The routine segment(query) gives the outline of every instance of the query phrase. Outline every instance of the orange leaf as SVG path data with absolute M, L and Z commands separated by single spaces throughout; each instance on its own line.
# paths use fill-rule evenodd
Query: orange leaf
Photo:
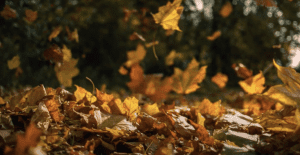
M 50 48 L 46 49 L 43 54 L 45 59 L 48 60 L 54 61 L 54 62 L 58 63 L 62 63 L 64 59 L 64 54 L 58 45 L 54 44 L 52 44 Z
M 162 26 L 165 30 L 169 30 L 169 29 L 181 31 L 179 27 L 178 26 L 178 22 L 180 18 L 180 16 L 183 11 L 184 6 L 180 6 L 182 1 L 183 0 L 174 0 L 173 3 L 169 2 L 164 6 L 159 7 L 159 12 L 155 14 L 152 14 L 153 17 L 156 23 L 162 25 Z
M 56 26 L 58 27 L 54 28 L 50 35 L 49 34 L 48 40 L 51 41 L 52 41 L 52 39 L 58 36 L 62 30 L 63 29 L 62 26 Z
M 37 18 L 37 11 L 33 11 L 29 9 L 26 9 L 25 12 L 26 18 L 25 19 L 29 22 L 34 22 Z
M 247 79 L 243 81 L 240 81 L 239 84 L 243 89 L 243 90 L 249 94 L 258 94 L 262 92 L 265 88 L 263 85 L 265 84 L 265 79 L 261 71 L 259 71 L 261 72 L 253 77 L 250 77 Z
M 207 66 L 204 66 L 199 69 L 198 68 L 199 64 L 194 57 L 193 59 L 188 66 L 185 71 L 183 71 L 178 68 L 174 68 L 173 81 L 173 86 L 172 88 L 176 93 L 181 94 L 188 94 L 195 91 L 199 88 L 198 83 L 201 83 L 204 79 L 206 74 L 206 70 Z
M 70 27 L 66 26 L 66 30 L 68 35 L 68 40 L 72 41 L 75 40 L 78 44 L 79 40 L 79 37 L 77 29 L 75 28 L 73 32 L 70 32 L 69 28 Z
M 54 98 L 54 95 L 50 95 L 45 97 L 44 98 L 43 100 L 49 112 L 51 117 L 52 117 L 55 122 L 60 122 L 62 121 L 64 117 L 60 112 L 59 107 L 60 107 L 60 103 Z
M 224 88 L 228 80 L 228 79 L 227 75 L 221 73 L 217 73 L 216 75 L 211 78 L 211 81 L 218 85 L 218 87 L 222 89 L 223 88 Z
M 273 0 L 255 0 L 257 5 L 261 5 L 265 7 L 277 7 L 277 6 Z
M 4 9 L 0 12 L 0 15 L 6 19 L 6 20 L 12 18 L 16 18 L 16 11 L 14 9 L 10 8 L 10 6 L 9 5 L 5 5 Z
M 231 3 L 227 1 L 222 7 L 219 12 L 220 15 L 224 18 L 228 17 L 231 13 L 233 8 L 232 7 Z
M 237 66 L 234 62 L 234 64 L 232 64 L 232 67 L 235 71 L 238 77 L 245 79 L 246 79 L 252 76 L 253 72 L 245 67 L 242 63 L 239 63 Z
M 146 86 L 145 85 L 144 73 L 143 70 L 139 64 L 134 64 L 134 66 L 133 64 L 131 68 L 130 75 L 131 81 L 127 83 L 127 85 L 130 89 L 132 92 L 137 93 L 135 92 L 140 92 L 141 94 L 141 90 L 144 90 Z
M 212 35 L 207 37 L 207 40 L 213 41 L 214 40 L 221 36 L 221 32 L 222 31 L 219 30 L 215 31 Z
M 119 70 L 118 70 L 121 75 L 127 75 L 128 74 L 128 70 L 127 69 L 126 70 L 124 66 L 120 66 Z
M 125 66 L 129 68 L 133 65 L 133 64 L 138 63 L 143 60 L 146 54 L 146 51 L 144 47 L 142 46 L 144 45 L 138 44 L 137 47 L 136 51 L 131 51 L 127 52 L 127 57 L 128 59 L 126 63 L 125 61 Z

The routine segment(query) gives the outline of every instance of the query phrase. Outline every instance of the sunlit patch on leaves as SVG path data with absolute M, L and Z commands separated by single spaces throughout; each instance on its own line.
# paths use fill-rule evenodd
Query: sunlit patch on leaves
M 158 13 L 152 15 L 156 23 L 162 25 L 165 30 L 169 30 L 169 29 L 181 31 L 179 27 L 178 26 L 178 22 L 180 18 L 180 16 L 183 10 L 183 6 L 180 6 L 182 1 L 183 0 L 174 0 L 173 3 L 169 2 L 164 6 L 159 7 Z

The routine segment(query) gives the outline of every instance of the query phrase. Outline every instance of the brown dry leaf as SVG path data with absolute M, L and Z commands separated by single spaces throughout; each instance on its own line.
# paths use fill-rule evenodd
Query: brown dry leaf
M 178 68 L 174 68 L 173 81 L 173 88 L 172 88 L 176 93 L 181 94 L 188 94 L 197 90 L 197 89 L 201 87 L 197 85 L 199 84 L 197 83 L 201 83 L 204 79 L 206 75 L 206 70 L 207 66 L 202 66 L 199 70 L 198 68 L 199 64 L 196 60 L 194 57 L 191 62 L 189 64 L 187 68 L 183 72 L 182 70 Z
M 45 50 L 43 54 L 45 59 L 48 60 L 50 60 L 56 63 L 62 63 L 64 60 L 64 54 L 58 45 L 54 44 L 52 44 L 50 48 L 49 46 L 49 48 Z
M 61 50 L 63 54 L 63 61 L 70 61 L 72 57 L 72 55 L 71 50 L 66 47 L 66 45 L 63 45 L 63 48 Z
M 207 40 L 213 41 L 219 37 L 221 36 L 221 32 L 222 31 L 219 30 L 215 31 L 212 35 L 207 37 Z
M 65 62 L 60 66 L 56 64 L 54 69 L 59 82 L 66 87 L 71 87 L 72 85 L 72 78 L 78 75 L 79 74 L 79 70 L 76 66 L 78 59 L 73 59 L 73 58 L 69 61 Z
M 255 0 L 257 5 L 261 5 L 265 7 L 277 7 L 277 6 L 273 0 Z
M 142 107 L 141 112 L 144 112 L 150 115 L 154 115 L 160 112 L 159 107 L 158 109 L 157 103 L 153 103 L 155 104 L 150 105 L 152 104 L 146 104 L 143 106 Z
M 20 66 L 16 68 L 15 76 L 18 78 L 23 72 L 22 68 Z
M 219 12 L 220 15 L 224 18 L 228 17 L 231 13 L 233 9 L 232 5 L 228 0 L 222 7 Z
M 263 94 L 268 96 L 270 96 L 269 97 L 279 101 L 284 105 L 299 106 L 300 102 L 300 73 L 297 73 L 293 68 L 289 67 L 285 67 L 279 66 L 273 59 L 273 63 L 277 70 L 278 77 L 282 80 L 283 84 L 281 85 L 277 85 L 273 86 L 265 93 Z
M 49 41 L 52 41 L 52 39 L 58 36 L 62 30 L 63 29 L 62 26 L 58 26 L 56 27 L 55 27 L 51 33 L 48 38 Z
M 42 133 L 38 128 L 37 129 L 33 123 L 29 123 L 31 124 L 26 128 L 26 130 L 25 134 L 18 134 L 17 137 L 17 143 L 14 149 L 10 148 L 11 147 L 6 147 L 4 151 L 4 154 L 7 155 L 24 155 L 28 154 L 28 151 L 30 147 L 36 147 L 39 141 L 40 137 L 40 136 Z
M 121 75 L 127 75 L 128 74 L 128 70 L 123 66 L 120 66 L 119 70 L 118 70 Z
M 65 27 L 68 35 L 68 40 L 72 41 L 75 40 L 78 44 L 79 40 L 79 37 L 77 29 L 75 28 L 73 32 L 70 32 L 70 30 L 68 26 Z
M 232 63 L 232 67 L 235 71 L 238 77 L 245 79 L 246 79 L 252 76 L 253 74 L 253 72 L 245 67 L 242 63 L 239 63 L 238 65 L 234 63 L 233 65 Z
M 239 85 L 243 88 L 243 90 L 249 94 L 258 94 L 262 93 L 265 88 L 263 85 L 265 84 L 265 79 L 261 71 L 260 72 L 260 73 L 243 81 L 239 81 Z
M 135 40 L 139 39 L 145 42 L 146 41 L 145 38 L 136 32 L 135 32 L 129 36 L 129 40 Z
M 29 9 L 26 9 L 25 12 L 26 17 L 25 20 L 27 20 L 29 22 L 34 22 L 37 18 L 37 14 L 38 16 L 37 11 L 33 11 Z
M 155 14 L 152 14 L 153 17 L 156 23 L 162 25 L 165 30 L 169 30 L 169 29 L 181 31 L 179 27 L 178 26 L 178 22 L 180 18 L 180 16 L 183 11 L 184 6 L 180 6 L 182 1 L 183 0 L 174 0 L 173 3 L 169 2 L 164 6 L 159 7 L 159 12 Z
M 128 87 L 129 87 L 131 91 L 135 93 L 137 92 L 141 92 L 141 90 L 144 90 L 146 86 L 144 77 L 144 73 L 142 68 L 139 64 L 136 64 L 132 65 L 130 73 L 130 77 L 131 81 L 127 83 L 126 83 Z
M 10 7 L 9 5 L 5 5 L 4 9 L 0 12 L 0 15 L 6 19 L 7 20 L 11 18 L 16 18 L 16 14 L 17 14 L 15 10 L 11 8 Z
M 125 61 L 125 66 L 129 68 L 134 64 L 138 63 L 143 60 L 146 54 L 146 51 L 143 45 L 139 44 L 138 43 L 136 51 L 128 51 L 127 54 L 127 59 L 128 59 L 126 63 Z
M 225 87 L 228 80 L 228 79 L 227 75 L 221 73 L 217 73 L 216 75 L 211 78 L 211 81 L 218 85 L 218 87 L 222 89 L 223 88 Z
M 224 107 L 221 106 L 221 100 L 218 101 L 214 103 L 211 103 L 208 99 L 204 99 L 200 104 L 198 107 L 199 110 L 202 115 L 205 114 L 207 114 L 215 117 L 222 116 L 222 115 L 225 111 Z
M 20 66 L 20 57 L 17 55 L 15 56 L 10 60 L 7 61 L 8 67 L 10 70 L 17 68 Z

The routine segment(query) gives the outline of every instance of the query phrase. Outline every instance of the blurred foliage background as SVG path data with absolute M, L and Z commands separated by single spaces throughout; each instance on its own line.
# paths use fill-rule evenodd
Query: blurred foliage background
M 79 70 L 79 74 L 73 78 L 73 83 L 89 89 L 92 84 L 84 77 L 88 77 L 94 82 L 96 87 L 100 88 L 105 83 L 108 89 L 126 88 L 126 82 L 130 81 L 129 77 L 119 74 L 119 68 L 127 59 L 126 51 L 135 50 L 138 43 L 146 44 L 155 41 L 160 41 L 155 47 L 158 60 L 154 56 L 152 47 L 146 48 L 147 52 L 146 57 L 141 63 L 145 74 L 162 73 L 166 76 L 172 75 L 174 67 L 186 68 L 188 64 L 194 56 L 202 65 L 208 65 L 207 72 L 207 78 L 213 77 L 218 71 L 228 75 L 229 79 L 227 87 L 236 87 L 239 80 L 231 66 L 235 63 L 242 63 L 257 74 L 260 70 L 264 71 L 275 59 L 282 65 L 288 65 L 292 50 L 297 48 L 299 44 L 300 16 L 300 1 L 292 0 L 183 0 L 184 11 L 178 24 L 182 32 L 168 32 L 155 23 L 151 13 L 157 13 L 159 7 L 166 4 L 168 0 L 132 0 L 128 1 L 120 0 L 67 0 L 63 1 L 57 0 L 7 0 L 0 3 L 0 10 L 4 10 L 7 5 L 15 11 L 15 15 L 7 18 L 1 13 L 0 20 L 0 76 L 0 85 L 6 88 L 19 88 L 26 85 L 35 86 L 41 84 L 55 88 L 61 86 L 56 76 L 55 69 L 55 63 L 44 58 L 44 51 L 50 48 L 53 43 L 61 47 L 65 46 L 72 51 L 72 57 L 78 60 L 77 66 Z M 181 56 L 176 59 L 173 65 L 169 66 L 165 65 L 165 58 L 173 49 Z M 275 82 L 276 70 L 272 67 L 265 75 L 267 86 Z M 7 62 L 17 55 L 21 58 L 19 69 L 9 69 Z M 31 22 L 26 19 L 26 10 L 37 11 L 37 19 Z M 145 41 L 128 39 L 135 32 L 144 37 Z M 62 31 L 50 41 L 48 37 L 58 26 Z M 70 32 L 78 31 L 79 41 L 70 37 Z M 226 4 L 229 15 L 220 12 Z M 207 38 L 216 32 L 220 33 L 220 37 Z

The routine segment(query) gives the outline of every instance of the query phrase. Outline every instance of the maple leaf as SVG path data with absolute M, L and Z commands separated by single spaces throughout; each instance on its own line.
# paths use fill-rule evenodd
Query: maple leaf
M 91 93 L 85 89 L 77 85 L 74 86 L 77 88 L 75 92 L 74 93 L 75 98 L 76 96 L 76 101 L 78 102 L 86 97 L 91 103 L 95 102 L 97 99 L 98 98 Z M 99 93 L 97 93 L 98 95 L 99 97 Z
M 34 22 L 37 18 L 37 11 L 33 11 L 29 9 L 26 9 L 25 12 L 26 17 L 25 20 L 29 22 Z
M 8 68 L 12 70 L 13 69 L 18 68 L 20 64 L 20 57 L 17 55 L 15 56 L 10 60 L 7 61 L 8 67 Z
M 16 11 L 14 9 L 10 8 L 10 6 L 9 5 L 5 5 L 4 9 L 0 12 L 0 15 L 6 19 L 6 20 L 12 18 L 16 18 Z
M 233 8 L 232 7 L 231 3 L 227 1 L 222 7 L 219 12 L 220 15 L 224 18 L 228 17 L 231 13 Z
M 195 58 L 193 58 L 191 62 L 189 64 L 185 71 L 182 71 L 182 70 L 178 68 L 174 68 L 173 81 L 173 86 L 172 88 L 176 93 L 181 94 L 188 94 L 197 90 L 197 89 L 201 87 L 197 84 L 200 83 L 204 80 L 206 74 L 206 70 L 207 66 L 203 66 L 198 70 L 199 63 L 197 62 Z
M 64 62 L 60 67 L 58 64 L 56 64 L 54 69 L 59 82 L 66 87 L 71 87 L 72 85 L 72 78 L 78 75 L 79 73 L 79 69 L 75 67 L 78 61 L 78 59 L 73 59 L 73 58 L 69 60 L 71 61 Z
M 222 89 L 223 88 L 225 87 L 228 80 L 228 79 L 227 75 L 221 73 L 217 73 L 216 75 L 211 78 L 211 81 L 218 85 L 218 87 Z
M 62 30 L 63 29 L 62 26 L 58 26 L 56 27 L 55 27 L 51 33 L 48 38 L 49 41 L 52 41 L 52 39 L 58 36 Z
M 207 114 L 215 117 L 220 116 L 225 112 L 223 107 L 221 105 L 221 100 L 218 101 L 214 103 L 211 103 L 208 99 L 204 99 L 200 104 L 198 107 L 199 110 L 202 115 L 205 114 Z
M 289 67 L 283 67 L 279 66 L 273 59 L 273 63 L 274 65 L 277 69 L 277 73 L 278 77 L 282 80 L 283 84 L 281 85 L 276 85 L 271 87 L 264 95 L 266 95 L 270 97 L 279 101 L 285 105 L 287 105 L 296 106 L 300 104 L 300 74 L 296 72 L 293 68 Z
M 265 79 L 261 71 L 260 72 L 260 73 L 243 81 L 239 81 L 239 85 L 243 88 L 243 90 L 249 94 L 258 94 L 262 92 L 266 88 L 263 86 L 265 83 Z
M 160 112 L 160 111 L 158 107 L 157 103 L 153 103 L 155 104 L 150 105 L 152 104 L 146 104 L 142 107 L 141 112 L 144 112 L 150 115 L 154 115 Z
M 178 22 L 180 18 L 180 16 L 183 11 L 184 6 L 180 6 L 182 1 L 183 0 L 174 0 L 173 3 L 169 2 L 164 6 L 159 7 L 159 12 L 155 14 L 152 14 L 153 17 L 156 23 L 162 25 L 165 30 L 169 30 L 169 29 L 181 31 L 179 27 L 178 26 Z
M 133 65 L 133 64 L 138 63 L 143 60 L 146 54 L 146 51 L 143 45 L 139 44 L 138 43 L 136 51 L 128 51 L 127 53 L 127 57 L 128 59 L 126 63 L 125 61 L 125 66 L 129 68 Z

